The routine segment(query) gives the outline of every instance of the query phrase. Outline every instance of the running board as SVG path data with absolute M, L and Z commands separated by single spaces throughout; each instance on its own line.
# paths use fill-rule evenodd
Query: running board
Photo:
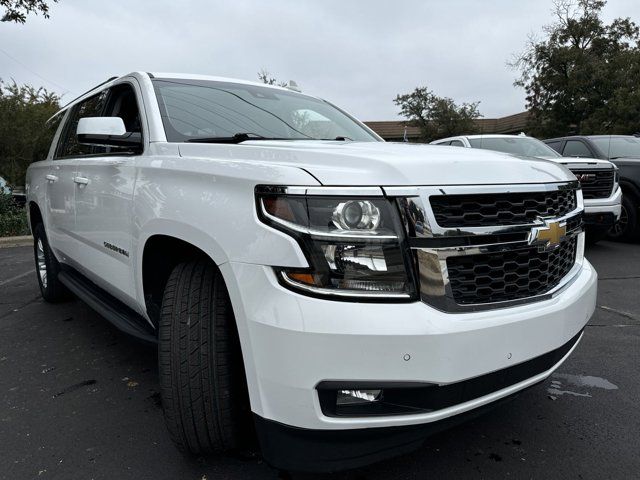
M 73 293 L 116 327 L 123 332 L 145 342 L 156 344 L 158 340 L 156 334 L 143 317 L 120 301 L 90 281 L 80 273 L 68 267 L 61 270 L 57 278 Z

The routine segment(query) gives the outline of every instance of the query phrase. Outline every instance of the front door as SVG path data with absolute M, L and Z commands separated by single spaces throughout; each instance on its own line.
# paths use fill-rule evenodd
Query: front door
M 134 299 L 132 241 L 131 237 L 132 225 L 132 207 L 135 177 L 135 165 L 137 156 L 142 153 L 113 147 L 92 147 L 101 151 L 78 159 L 76 174 L 76 180 L 80 182 L 76 191 L 76 221 L 75 234 L 80 242 L 79 247 L 83 261 L 79 269 L 96 284 L 122 300 Z M 142 132 L 136 93 L 132 84 L 126 83 L 111 87 L 102 116 L 118 116 L 122 118 L 128 132 Z

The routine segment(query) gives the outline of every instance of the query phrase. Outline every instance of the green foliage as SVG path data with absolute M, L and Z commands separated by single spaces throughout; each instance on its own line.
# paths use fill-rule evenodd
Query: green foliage
M 450 98 L 437 96 L 426 87 L 418 87 L 411 93 L 397 96 L 394 103 L 400 107 L 402 116 L 408 119 L 411 125 L 419 128 L 421 132 L 423 141 L 430 141 L 445 137 L 463 134 L 470 134 L 476 132 L 477 128 L 474 120 L 481 116 L 478 110 L 479 102 L 465 103 L 459 106 Z
M 45 18 L 49 18 L 49 6 L 45 0 L 0 0 L 0 7 L 4 8 L 5 12 L 0 21 L 6 22 L 25 23 L 27 15 L 31 13 L 41 13 Z M 55 3 L 59 0 L 50 0 Z
M 29 231 L 25 209 L 16 207 L 13 202 L 11 195 L 9 194 L 0 193 L 0 237 L 9 236 L 27 235 Z
M 531 38 L 524 52 L 510 64 L 522 74 L 515 84 L 524 88 L 526 92 L 527 107 L 530 111 L 530 127 L 532 135 L 545 136 L 603 133 L 633 133 L 640 130 L 640 55 L 638 26 L 628 18 L 618 18 L 606 25 L 600 17 L 602 9 L 606 4 L 606 0 L 558 0 L 554 5 L 555 23 L 544 27 L 544 39 L 538 40 Z
M 265 69 L 261 69 L 258 73 L 258 79 L 263 83 L 269 85 L 275 85 L 283 87 L 288 87 L 288 82 L 279 81 L 274 77 L 272 77 L 270 73 Z
M 28 85 L 18 86 L 14 81 L 10 84 L 5 83 L 0 80 L 0 176 L 4 177 L 10 184 L 23 186 L 26 169 L 31 162 L 45 158 L 50 145 L 51 135 L 45 128 L 45 123 L 59 108 L 59 96 L 42 88 L 37 89 Z

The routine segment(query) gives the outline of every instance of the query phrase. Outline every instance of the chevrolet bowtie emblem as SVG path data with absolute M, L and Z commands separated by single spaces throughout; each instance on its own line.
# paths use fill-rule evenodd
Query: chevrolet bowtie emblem
M 566 222 L 563 224 L 557 221 L 544 220 L 545 224 L 544 226 L 534 227 L 531 231 L 529 238 L 529 243 L 540 245 L 541 249 L 546 250 L 552 250 L 558 247 L 560 243 L 566 235 Z

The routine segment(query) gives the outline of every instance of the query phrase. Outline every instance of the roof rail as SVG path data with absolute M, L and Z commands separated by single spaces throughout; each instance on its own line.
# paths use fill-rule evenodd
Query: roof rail
M 117 76 L 113 76 L 99 84 L 93 87 L 65 104 L 61 109 L 61 110 L 65 108 L 74 102 L 88 93 L 96 89 L 105 84 L 118 78 Z

